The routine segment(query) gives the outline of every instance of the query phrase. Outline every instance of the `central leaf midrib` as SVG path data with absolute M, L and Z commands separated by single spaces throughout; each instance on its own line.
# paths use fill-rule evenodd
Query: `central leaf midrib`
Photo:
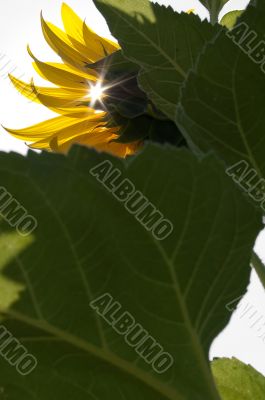
M 60 339 L 60 340 L 86 352 L 91 355 L 117 368 L 128 375 L 146 385 L 154 391 L 159 393 L 169 400 L 185 400 L 182 394 L 179 393 L 175 388 L 173 389 L 156 379 L 150 374 L 136 367 L 132 364 L 109 351 L 98 347 L 70 333 L 64 331 L 50 324 L 46 320 L 41 321 L 34 319 L 14 310 L 0 310 L 0 314 L 21 322 L 50 334 L 55 338 Z
M 235 109 L 235 112 L 236 120 L 240 136 L 246 151 L 246 154 L 252 164 L 258 175 L 261 180 L 263 176 L 263 175 L 256 161 L 254 154 L 253 154 L 248 142 L 245 131 L 242 124 L 237 97 L 236 88 L 235 89 L 236 70 L 238 66 L 238 64 L 240 55 L 238 52 L 238 55 L 235 66 L 232 73 L 232 91 Z
M 164 261 L 167 266 L 171 276 L 176 295 L 183 317 L 185 325 L 186 326 L 190 336 L 190 341 L 191 343 L 205 379 L 205 381 L 208 386 L 213 399 L 216 400 L 220 400 L 217 390 L 213 383 L 213 379 L 211 377 L 211 373 L 202 350 L 199 339 L 197 334 L 194 330 L 190 318 L 184 299 L 184 297 L 180 288 L 175 274 L 174 265 L 168 257 L 163 248 L 157 240 L 153 240 L 156 246 Z

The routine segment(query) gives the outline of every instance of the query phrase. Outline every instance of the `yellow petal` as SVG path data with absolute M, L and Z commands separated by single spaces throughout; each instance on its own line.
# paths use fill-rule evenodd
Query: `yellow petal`
M 80 18 L 67 4 L 63 3 L 62 8 L 62 19 L 64 24 L 65 30 L 70 40 L 77 49 L 77 50 L 82 52 L 84 47 L 89 50 L 89 57 L 92 62 L 96 62 L 106 56 L 106 54 L 110 54 L 116 51 L 120 48 L 118 44 L 107 39 L 101 37 L 91 30 L 87 26 Z
M 80 73 L 74 72 L 75 70 L 64 64 L 56 63 L 46 63 L 42 62 L 35 57 L 28 47 L 28 52 L 34 60 L 33 66 L 40 76 L 56 85 L 66 87 L 72 87 L 78 89 L 89 89 L 89 82 L 96 82 L 97 78 L 96 73 L 94 76 L 86 74 L 80 71 Z
M 101 54 L 96 61 L 97 61 L 103 58 L 107 55 L 114 53 L 114 52 L 119 50 L 120 48 L 119 44 L 105 38 L 103 38 L 97 35 L 84 23 L 83 24 L 83 34 L 86 45 L 89 48 L 93 46 L 93 48 L 97 49 L 97 51 Z
M 49 107 L 50 109 L 51 110 L 59 114 L 63 115 L 67 117 L 76 118 L 85 118 L 95 114 L 95 110 L 92 109 L 87 106 L 82 106 L 78 107 L 64 107 L 66 108 L 60 107 L 61 108 L 57 107 Z
M 72 137 L 59 135 L 57 136 L 53 136 L 50 141 L 41 141 L 34 143 L 31 147 L 39 149 L 46 149 L 58 152 L 66 153 L 70 148 L 74 144 L 80 144 L 97 150 L 102 152 L 106 152 L 119 157 L 124 158 L 129 155 L 133 154 L 141 148 L 142 143 L 138 141 L 129 144 L 125 144 L 114 142 L 112 141 L 118 137 L 116 133 L 118 129 L 117 127 L 112 129 L 101 127 L 97 127 L 81 135 L 80 134 Z
M 75 122 L 71 122 L 71 125 L 65 126 L 62 128 L 44 135 L 42 138 L 38 138 L 38 141 L 30 146 L 39 149 L 51 149 L 51 142 L 53 148 L 55 145 L 55 137 L 56 139 L 56 143 L 58 147 L 66 143 L 80 143 L 80 138 L 84 136 L 84 135 L 93 138 L 96 134 L 97 130 L 104 126 L 105 122 L 99 118 L 95 117 L 91 117 L 81 120 L 80 118 L 72 119 Z M 113 136 L 109 134 L 109 138 Z
M 47 107 L 51 110 L 59 114 L 74 117 L 84 118 L 95 113 L 94 109 L 88 106 L 88 100 L 84 102 L 84 97 L 87 93 L 83 91 L 71 89 L 71 91 L 63 88 L 50 88 L 35 86 L 33 80 L 29 83 L 26 83 L 18 79 L 11 75 L 9 75 L 10 79 L 19 92 L 27 98 L 35 102 L 40 103 Z
M 10 79 L 19 92 L 26 97 L 32 101 L 42 104 L 47 107 L 51 110 L 59 114 L 74 117 L 84 118 L 91 115 L 95 115 L 95 110 L 89 106 L 89 97 L 85 98 L 84 96 L 87 96 L 87 92 L 72 89 L 68 90 L 63 88 L 50 88 L 35 86 L 33 80 L 29 84 L 22 81 L 10 75 Z
M 40 102 L 35 93 L 34 89 L 33 82 L 29 83 L 29 84 L 22 81 L 9 74 L 9 77 L 11 81 L 17 90 L 23 95 L 27 98 L 38 103 Z
M 91 100 L 89 97 L 85 98 L 83 92 L 76 93 L 74 97 L 72 92 L 71 94 L 69 91 L 67 97 L 63 88 L 47 89 L 35 86 L 32 81 L 31 86 L 34 92 L 35 100 L 39 102 L 51 110 L 57 113 L 68 116 L 75 117 L 83 118 L 87 116 L 95 115 L 95 110 L 89 106 Z M 87 95 L 87 93 L 84 94 Z
M 95 148 L 100 151 L 103 151 L 121 157 L 125 157 L 136 152 L 142 144 L 139 141 L 128 144 L 124 144 L 113 142 L 118 136 L 119 127 L 111 128 L 104 127 L 105 123 L 102 117 L 106 113 L 100 113 L 83 119 L 79 118 L 70 118 L 62 116 L 43 122 L 27 128 L 19 130 L 5 129 L 14 136 L 25 141 L 34 142 L 29 146 L 36 149 L 43 149 L 51 151 L 67 152 L 71 145 L 76 143 Z
M 87 118 L 79 119 L 81 118 L 73 118 L 62 116 L 60 116 L 34 125 L 23 129 L 18 130 L 14 130 L 9 128 L 4 128 L 14 136 L 19 138 L 25 141 L 31 141 L 43 139 L 48 138 L 54 134 L 64 130 L 65 129 L 71 133 L 73 129 L 74 131 L 74 126 L 87 120 Z M 95 115 L 94 124 L 100 122 L 100 116 Z
M 79 143 L 86 146 L 97 149 L 97 150 L 102 152 L 106 152 L 119 157 L 124 158 L 129 155 L 134 154 L 141 147 L 141 143 L 139 141 L 127 144 L 112 142 L 119 136 L 117 134 L 113 133 L 108 128 L 99 128 L 90 135 L 85 135 L 79 138 Z M 117 128 L 114 129 L 117 130 Z
M 66 33 L 52 24 L 45 21 L 41 15 L 41 20 L 43 33 L 45 38 L 47 42 L 50 46 L 63 60 L 65 62 L 78 68 L 85 69 L 87 64 L 91 61 L 85 53 L 76 50 L 66 34 Z M 87 52 L 87 50 L 84 46 L 84 51 Z
M 65 3 L 63 3 L 62 6 L 62 12 L 61 10 L 62 18 L 63 22 L 66 33 L 69 37 L 70 41 L 72 37 L 78 41 L 84 45 L 86 44 L 84 40 L 83 33 L 83 22 L 79 16 Z
M 83 30 L 83 21 L 76 15 L 72 9 L 65 4 L 62 4 L 62 17 L 67 38 L 71 45 L 73 47 L 81 54 L 82 54 L 87 61 L 88 64 L 96 61 L 102 58 L 102 46 L 99 52 L 96 46 L 94 46 L 92 42 L 88 47 L 84 39 Z M 96 38 L 98 36 L 95 34 Z
M 60 87 L 58 88 L 54 87 L 54 88 L 35 86 L 33 79 L 30 83 L 27 83 L 18 79 L 12 75 L 8 75 L 13 84 L 21 94 L 30 99 L 33 100 L 36 98 L 36 93 L 41 94 L 45 96 L 57 97 L 61 99 L 65 99 L 70 101 L 79 99 L 80 101 L 87 93 L 87 91 L 72 88 L 70 89 Z

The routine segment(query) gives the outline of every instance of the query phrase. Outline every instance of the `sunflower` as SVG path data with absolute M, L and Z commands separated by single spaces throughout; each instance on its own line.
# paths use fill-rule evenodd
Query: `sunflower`
M 114 54 L 121 57 L 119 45 L 94 33 L 74 12 L 68 5 L 62 4 L 62 16 L 65 32 L 41 18 L 43 34 L 50 47 L 60 56 L 62 63 L 44 62 L 38 60 L 28 47 L 28 51 L 33 60 L 33 67 L 41 77 L 53 84 L 52 87 L 45 87 L 36 86 L 33 81 L 26 83 L 10 75 L 10 79 L 16 88 L 25 96 L 31 100 L 42 104 L 59 115 L 52 119 L 24 129 L 17 130 L 4 128 L 10 133 L 17 138 L 29 143 L 32 148 L 66 153 L 72 144 L 76 143 L 94 148 L 122 157 L 135 153 L 141 145 L 142 140 L 136 139 L 129 142 L 119 141 L 127 116 L 123 117 L 116 111 L 121 109 L 122 104 L 133 110 L 133 105 L 146 103 L 146 98 L 137 86 L 136 75 L 130 72 L 118 77 L 108 69 L 108 75 L 113 77 L 111 83 L 105 71 L 106 65 L 110 63 Z
M 183 144 L 184 140 L 174 124 L 167 119 L 152 103 L 140 89 L 137 83 L 138 67 L 124 58 L 118 44 L 110 40 L 101 37 L 91 30 L 68 5 L 62 4 L 62 16 L 64 31 L 50 23 L 46 22 L 41 15 L 41 23 L 44 36 L 48 44 L 60 57 L 63 62 L 42 62 L 28 49 L 29 54 L 32 58 L 34 68 L 41 77 L 53 84 L 52 87 L 36 86 L 33 79 L 28 84 L 10 75 L 10 79 L 16 88 L 25 96 L 32 101 L 40 103 L 59 115 L 53 119 L 19 130 L 4 128 L 16 138 L 28 143 L 31 148 L 66 153 L 73 144 L 80 144 L 121 157 L 125 157 L 135 153 L 141 146 L 145 138 L 161 142 L 166 141 L 179 145 Z M 163 139 L 159 136 L 163 131 Z

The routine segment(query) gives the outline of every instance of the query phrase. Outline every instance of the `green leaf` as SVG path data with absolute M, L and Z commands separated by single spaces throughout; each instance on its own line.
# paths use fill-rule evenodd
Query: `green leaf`
M 212 369 L 216 382 L 218 388 L 220 392 L 222 400 L 263 400 L 265 391 L 265 377 L 249 365 L 243 363 L 235 358 L 231 359 L 224 358 L 222 359 L 217 359 L 212 362 Z
M 221 25 L 227 27 L 225 28 L 231 29 L 236 23 L 237 19 L 241 16 L 244 11 L 245 10 L 236 10 L 229 12 L 223 16 L 223 17 L 220 22 Z
M 208 45 L 204 53 L 200 58 L 196 70 L 190 74 L 184 89 L 177 121 L 183 133 L 193 147 L 204 152 L 214 149 L 219 156 L 223 158 L 228 166 L 232 165 L 242 160 L 246 161 L 257 173 L 259 178 L 265 178 L 265 165 L 264 161 L 265 145 L 264 131 L 265 127 L 265 77 L 260 65 L 248 56 L 244 50 L 232 40 L 231 35 L 238 39 L 242 39 L 241 45 L 252 49 L 262 41 L 265 31 L 265 3 L 261 0 L 256 8 L 250 6 L 239 20 L 237 26 L 231 31 L 223 30 L 214 43 Z M 248 42 L 252 39 L 256 38 L 250 47 Z M 242 36 L 245 32 L 247 36 Z
M 38 360 L 38 366 L 30 375 L 22 376 L 1 357 L 1 391 L 10 400 L 53 399 L 78 400 L 96 399 L 183 400 L 219 400 L 208 365 L 209 345 L 228 322 L 230 315 L 225 306 L 228 301 L 243 294 L 249 280 L 249 265 L 251 250 L 261 225 L 260 215 L 225 174 L 223 165 L 212 155 L 198 161 L 188 150 L 151 145 L 145 148 L 139 155 L 124 162 L 83 148 L 74 148 L 67 157 L 45 153 L 39 154 L 30 152 L 27 158 L 12 154 L 0 154 L 0 166 L 1 182 L 38 221 L 38 227 L 34 232 L 34 243 L 20 255 L 20 265 L 10 260 L 7 277 L 23 284 L 26 288 L 18 302 L 12 308 L 2 308 L 1 312 L 6 318 L 4 324 Z M 172 367 L 163 374 L 156 373 L 117 332 L 89 306 L 90 302 L 105 293 L 110 293 L 122 306 L 121 314 L 127 310 L 174 359 Z M 174 224 L 173 232 L 164 241 L 158 241 L 139 222 L 89 171 L 105 161 L 121 171 L 120 183 L 125 177 Z
M 116 78 L 125 73 L 127 74 L 129 73 L 131 74 L 138 73 L 139 69 L 138 65 L 131 62 L 123 56 L 122 51 L 118 50 L 111 54 L 96 62 L 91 64 L 87 64 L 87 67 L 94 69 L 100 74 L 104 74 L 104 77 L 108 80 L 112 80 Z
M 19 299 L 20 292 L 24 290 L 24 286 L 20 283 L 14 281 L 4 276 L 5 269 L 12 261 L 18 265 L 20 265 L 20 253 L 24 251 L 33 241 L 33 236 L 20 236 L 15 232 L 10 230 L 10 228 L 4 220 L 0 219 L 0 294 L 0 309 L 4 309 L 9 307 L 15 302 Z
M 176 105 L 179 100 L 181 86 L 186 78 L 189 70 L 195 66 L 196 60 L 206 42 L 216 34 L 218 28 L 211 25 L 206 21 L 202 21 L 195 14 L 175 13 L 172 8 L 152 3 L 148 0 L 94 0 L 95 4 L 105 17 L 112 33 L 118 40 L 126 57 L 141 67 L 141 71 L 139 80 L 141 88 L 145 91 L 154 104 L 170 118 L 175 115 Z

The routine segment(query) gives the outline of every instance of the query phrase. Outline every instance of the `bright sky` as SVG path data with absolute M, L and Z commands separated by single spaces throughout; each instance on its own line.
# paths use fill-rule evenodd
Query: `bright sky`
M 21 128 L 44 120 L 55 115 L 40 105 L 29 102 L 15 91 L 7 79 L 6 74 L 14 70 L 13 74 L 26 80 L 36 76 L 31 65 L 31 60 L 26 51 L 26 46 L 28 43 L 37 57 L 45 61 L 55 61 L 54 54 L 45 43 L 40 29 L 40 11 L 43 10 L 44 17 L 57 25 L 61 25 L 60 14 L 61 0 L 10 0 L 0 3 L 0 36 L 1 40 L 0 49 L 0 123 L 11 128 Z M 265 375 L 265 344 L 259 336 L 256 327 L 265 324 L 265 292 L 254 273 L 247 294 L 243 299 L 241 308 L 234 314 L 229 325 L 214 342 L 211 351 L 211 357 L 237 357 L 245 363 L 249 363 Z M 91 0 L 68 0 L 67 2 L 82 18 L 86 18 L 87 23 L 100 34 L 109 36 L 108 28 L 103 18 L 96 10 Z M 207 15 L 204 9 L 197 0 L 159 0 L 160 4 L 170 5 L 178 11 L 193 8 L 203 17 Z M 11 150 L 23 153 L 27 153 L 27 148 L 24 144 L 10 136 L 0 127 L 0 150 Z M 246 6 L 248 0 L 232 0 L 226 5 L 225 10 L 236 9 L 241 9 Z M 262 233 L 257 242 L 257 250 L 259 255 L 265 259 L 265 233 Z M 251 328 L 252 323 L 260 317 L 260 321 L 256 326 Z M 244 310 L 251 309 L 251 313 L 244 315 Z M 256 317 L 250 320 L 249 317 L 255 313 Z M 265 332 L 265 325 L 262 331 Z M 10 60 L 9 64 L 5 65 Z

